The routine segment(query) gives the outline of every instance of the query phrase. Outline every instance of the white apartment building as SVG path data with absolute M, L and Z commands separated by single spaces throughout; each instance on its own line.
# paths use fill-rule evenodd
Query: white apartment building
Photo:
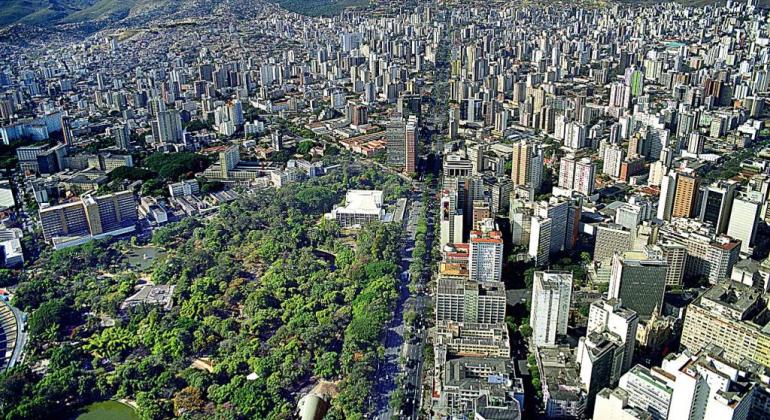
M 533 331 L 532 339 L 535 346 L 555 345 L 557 336 L 566 334 L 567 330 L 573 280 L 573 273 L 536 271 L 534 275 L 531 308 L 530 325 Z

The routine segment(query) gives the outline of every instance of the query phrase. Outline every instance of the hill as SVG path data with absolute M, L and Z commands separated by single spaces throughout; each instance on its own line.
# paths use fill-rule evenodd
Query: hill
M 282 7 L 290 11 L 301 14 L 311 16 L 324 16 L 337 14 L 349 7 L 365 6 L 369 4 L 369 0 L 278 0 L 278 4 Z

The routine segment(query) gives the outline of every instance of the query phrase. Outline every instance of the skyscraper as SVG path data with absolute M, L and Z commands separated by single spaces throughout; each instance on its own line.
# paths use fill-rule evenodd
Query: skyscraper
M 637 251 L 621 253 L 616 253 L 613 257 L 608 297 L 621 300 L 624 306 L 635 311 L 643 319 L 649 318 L 655 311 L 659 312 L 662 308 L 663 299 L 666 283 L 667 265 L 666 261 L 653 255 Z
M 389 165 L 401 166 L 405 165 L 406 159 L 405 151 L 406 147 L 406 124 L 401 117 L 396 117 L 390 119 L 386 124 L 387 152 L 388 158 L 387 160 Z
M 408 174 L 416 174 L 416 167 L 418 147 L 419 137 L 419 129 L 417 117 L 413 115 L 411 115 L 408 120 L 405 127 L 404 142 L 404 172 Z
M 674 196 L 673 204 L 671 212 L 671 217 L 691 217 L 694 213 L 698 190 L 699 181 L 695 174 L 691 172 L 681 174 L 677 177 L 676 188 L 676 192 Z
M 566 156 L 561 159 L 559 174 L 559 186 L 564 189 L 577 192 L 586 195 L 591 195 L 595 188 L 595 165 L 590 159 L 586 158 L 577 160 L 572 156 Z
M 758 227 L 758 223 L 760 218 L 760 212 L 762 205 L 761 194 L 750 194 L 741 194 L 734 199 L 728 227 L 727 234 L 733 238 L 741 241 L 741 254 L 750 255 L 752 251 Z
M 74 144 L 75 137 L 72 129 L 71 122 L 71 117 L 62 115 L 61 120 L 61 125 L 62 131 L 63 141 L 65 145 L 70 146 Z
M 529 168 L 531 161 L 530 157 L 531 155 L 531 148 L 534 146 L 524 139 L 513 143 L 512 164 L 512 171 L 511 176 L 514 186 L 522 185 L 528 183 Z
M 534 274 L 531 307 L 530 324 L 533 332 L 532 337 L 534 346 L 555 345 L 557 336 L 566 334 L 567 330 L 573 280 L 573 273 L 536 271 Z
M 130 131 L 127 124 L 119 124 L 112 127 L 110 132 L 115 140 L 116 146 L 119 149 L 128 151 L 131 149 L 130 140 Z
M 157 132 L 158 136 L 157 140 L 162 143 L 179 143 L 182 139 L 182 127 L 181 118 L 179 112 L 175 110 L 158 111 L 156 120 L 157 126 Z
M 624 348 L 624 352 L 621 365 L 623 371 L 628 370 L 632 365 L 639 319 L 638 314 L 634 311 L 625 307 L 621 301 L 617 299 L 608 299 L 602 298 L 592 303 L 589 308 L 589 315 L 587 327 L 587 332 L 610 332 L 618 337 Z
M 678 176 L 676 171 L 670 171 L 669 174 L 663 176 L 661 182 L 660 196 L 657 209 L 657 218 L 661 220 L 671 220 L 674 200 L 676 192 L 677 180 Z
M 442 193 L 440 204 L 440 212 L 439 216 L 440 230 L 440 247 L 448 244 L 463 243 L 463 214 L 462 210 L 457 208 L 458 202 L 458 191 L 451 189 L 445 189 Z
M 541 148 L 536 144 L 529 140 L 521 140 L 513 143 L 512 164 L 512 169 L 511 176 L 514 187 L 519 185 L 530 184 L 531 188 L 536 192 L 540 190 L 542 182 L 543 172 L 543 153 Z
M 711 223 L 718 235 L 727 231 L 728 223 L 732 209 L 733 201 L 738 182 L 729 180 L 730 181 L 720 181 L 702 189 L 701 210 L 700 208 L 699 220 Z
M 478 282 L 497 281 L 501 280 L 503 253 L 503 243 L 501 231 L 493 231 L 486 234 L 480 231 L 472 231 L 470 235 L 469 258 L 469 271 L 470 279 Z

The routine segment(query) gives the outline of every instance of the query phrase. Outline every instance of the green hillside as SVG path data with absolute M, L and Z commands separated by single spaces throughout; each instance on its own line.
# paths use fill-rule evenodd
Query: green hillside
M 59 23 L 76 22 L 125 15 L 131 8 L 141 1 L 148 0 L 0 0 L 0 26 L 16 23 L 22 23 L 36 25 L 45 25 L 53 23 Z
M 369 4 L 369 0 L 277 0 L 281 7 L 294 12 L 310 16 L 322 16 L 338 14 L 345 8 L 359 6 L 365 6 Z

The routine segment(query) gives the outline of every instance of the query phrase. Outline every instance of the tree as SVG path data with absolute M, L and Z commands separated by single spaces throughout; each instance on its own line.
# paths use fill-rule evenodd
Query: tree
M 199 388 L 189 386 L 176 393 L 173 400 L 174 406 L 174 413 L 177 417 L 186 414 L 198 412 L 203 410 L 205 406 L 205 401 L 202 393 Z
M 297 153 L 305 155 L 309 153 L 311 149 L 315 146 L 315 143 L 311 140 L 302 140 L 297 147 Z
M 321 353 L 316 360 L 316 364 L 314 372 L 315 375 L 326 379 L 330 379 L 334 377 L 338 374 L 338 368 L 337 363 L 339 356 L 336 352 L 330 351 Z
M 221 191 L 224 189 L 224 184 L 220 181 L 207 181 L 202 183 L 200 189 L 201 193 L 206 194 Z
M 7 269 L 0 269 L 0 287 L 7 287 L 12 285 L 16 283 L 18 279 L 18 274 L 11 270 Z
M 36 337 L 47 336 L 53 339 L 58 339 L 63 327 L 68 321 L 71 314 L 70 310 L 63 300 L 59 299 L 56 299 L 43 303 L 38 309 L 33 312 L 29 318 L 29 331 L 32 337 Z
M 533 331 L 531 326 L 527 324 L 524 324 L 519 327 L 519 330 L 524 337 L 531 337 Z

